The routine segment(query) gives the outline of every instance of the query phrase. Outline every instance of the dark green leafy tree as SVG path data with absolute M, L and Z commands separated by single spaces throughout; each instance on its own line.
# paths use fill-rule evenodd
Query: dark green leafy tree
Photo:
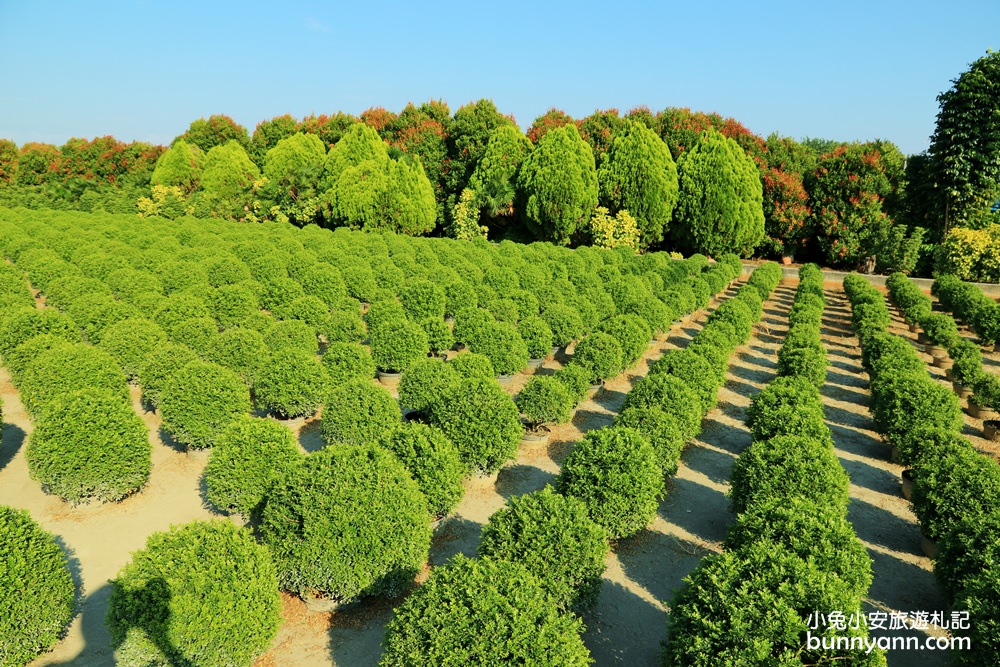
M 752 159 L 732 140 L 711 129 L 702 134 L 694 145 L 677 160 L 680 196 L 671 233 L 675 242 L 685 253 L 701 253 L 716 256 L 731 252 L 747 257 L 764 238 L 764 223 L 762 186 L 757 167 Z
M 624 126 L 625 120 L 619 114 L 618 109 L 609 109 L 604 111 L 598 110 L 579 121 L 578 128 L 585 141 L 592 147 L 596 163 L 600 164 L 601 160 L 610 147 L 619 130 Z
M 494 130 L 505 125 L 513 125 L 514 121 L 499 112 L 492 100 L 481 99 L 460 107 L 454 114 L 447 126 L 447 147 L 448 151 L 447 168 L 444 178 L 444 182 L 447 193 L 446 210 L 451 211 L 458 202 L 461 193 L 468 185 L 475 168 L 483 156 L 490 137 Z
M 208 212 L 223 217 L 234 219 L 241 219 L 250 211 L 253 184 L 260 178 L 260 172 L 240 143 L 233 140 L 225 144 L 212 148 L 205 157 L 200 182 L 202 199 Z
M 586 225 L 598 203 L 598 188 L 597 173 L 591 148 L 581 139 L 575 125 L 567 125 L 547 133 L 523 163 L 518 178 L 518 185 L 523 197 L 522 216 L 529 227 L 539 238 L 561 245 L 566 245 L 572 240 L 578 229 Z
M 644 248 L 662 241 L 678 198 L 678 179 L 676 166 L 667 146 L 654 132 L 635 122 L 626 120 L 602 160 L 598 173 L 602 203 L 614 212 L 627 210 L 637 222 L 641 235 L 641 243 Z
M 298 123 L 291 115 L 287 114 L 259 122 L 250 139 L 248 146 L 248 152 L 255 164 L 262 169 L 264 168 L 266 152 L 273 148 L 282 140 L 295 134 L 298 128 Z M 327 149 L 324 144 L 324 154 Z
M 295 133 L 278 141 L 264 156 L 263 174 L 268 181 L 260 190 L 261 203 L 269 215 L 277 216 L 274 207 L 290 220 L 302 224 L 311 223 L 319 211 L 319 183 L 326 158 L 326 150 L 319 138 L 311 134 Z
M 245 149 L 249 146 L 250 138 L 246 128 L 238 124 L 228 116 L 216 114 L 210 116 L 207 120 L 203 118 L 193 121 L 185 133 L 174 139 L 171 146 L 182 140 L 194 145 L 206 153 L 215 147 L 224 145 L 230 141 L 235 141 Z
M 482 158 L 476 167 L 470 179 L 469 186 L 475 193 L 477 203 L 495 225 L 506 226 L 515 215 L 516 179 L 521 166 L 533 147 L 531 143 L 515 125 L 502 125 L 491 134 Z

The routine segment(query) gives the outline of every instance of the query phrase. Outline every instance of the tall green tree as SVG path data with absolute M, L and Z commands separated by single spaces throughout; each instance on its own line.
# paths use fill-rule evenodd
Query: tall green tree
M 250 138 L 247 129 L 226 115 L 217 114 L 211 115 L 208 119 L 200 118 L 192 122 L 185 133 L 175 138 L 171 145 L 181 140 L 197 146 L 206 153 L 215 147 L 224 145 L 230 141 L 235 141 L 245 149 L 249 146 Z
M 235 140 L 231 140 L 227 143 L 213 148 L 206 154 L 200 180 L 200 203 L 196 205 L 196 212 L 205 212 L 206 208 L 210 214 L 231 219 L 243 219 L 251 210 L 254 183 L 261 177 L 260 171 L 250 158 L 243 146 Z
M 172 147 L 162 154 L 157 161 L 150 179 L 151 185 L 177 186 L 186 194 L 193 192 L 199 183 L 202 171 L 204 159 L 204 154 L 200 148 L 181 139 L 176 141 Z
M 978 226 L 985 221 L 992 205 L 1000 196 L 1000 52 L 988 52 L 986 56 L 978 59 L 954 81 L 951 89 L 938 96 L 939 110 L 929 152 L 931 158 L 935 188 L 939 193 L 938 229 L 943 232 L 952 226 Z
M 598 173 L 602 203 L 613 212 L 627 210 L 637 222 L 641 235 L 640 242 L 643 247 L 648 247 L 662 241 L 678 198 L 678 178 L 676 166 L 667 146 L 653 131 L 638 123 L 625 121 L 602 161 Z
M 522 165 L 532 149 L 532 144 L 516 125 L 505 125 L 496 129 L 491 135 L 482 158 L 477 165 L 470 179 L 469 187 L 476 195 L 477 202 L 494 224 L 505 225 L 516 215 L 515 205 L 517 176 Z
M 258 193 L 267 217 L 282 220 L 286 219 L 300 225 L 308 224 L 314 221 L 319 211 L 321 191 L 319 185 L 326 158 L 326 151 L 322 141 L 315 135 L 298 132 L 281 140 L 266 153 L 263 174 L 267 181 Z
M 324 168 L 324 187 L 329 188 L 333 186 L 345 170 L 370 160 L 380 164 L 386 163 L 389 159 L 388 148 L 375 129 L 360 122 L 350 126 L 335 146 L 328 152 Z
M 412 157 L 419 159 L 434 190 L 437 210 L 437 225 L 446 225 L 445 204 L 447 197 L 445 177 L 448 155 L 447 139 L 448 135 L 447 128 L 450 118 L 450 110 L 444 102 L 431 100 L 418 106 L 409 103 L 390 126 L 390 152 L 394 149 Z
M 494 130 L 504 125 L 513 125 L 514 121 L 498 111 L 492 100 L 482 99 L 475 102 L 464 105 L 455 112 L 448 125 L 447 133 L 448 156 L 444 180 L 447 193 L 446 208 L 450 212 L 457 203 L 461 192 L 469 186 L 470 179 L 477 165 L 484 155 L 489 139 Z
M 731 252 L 748 257 L 764 238 L 764 223 L 762 186 L 757 165 L 735 141 L 710 128 L 701 134 L 692 147 L 684 151 L 677 163 L 679 186 L 679 200 L 675 213 L 675 223 L 671 228 L 674 241 L 685 253 L 702 253 L 717 257 Z
M 625 119 L 619 116 L 618 110 L 613 108 L 606 110 L 597 110 L 592 114 L 582 119 L 578 125 L 582 138 L 592 147 L 596 163 L 600 164 L 603 157 L 610 147 L 619 130 L 625 125 Z
M 548 131 L 523 163 L 518 179 L 518 186 L 524 197 L 522 215 L 528 227 L 541 239 L 562 245 L 568 245 L 578 230 L 587 224 L 598 203 L 598 179 L 592 149 L 583 141 L 574 123 Z
M 17 144 L 10 140 L 6 139 L 0 139 L 0 187 L 8 186 L 13 184 L 15 180 L 17 169 L 19 150 Z
M 298 123 L 289 113 L 258 123 L 249 141 L 248 152 L 255 164 L 263 170 L 265 158 L 268 151 L 273 148 L 282 140 L 296 133 L 298 129 Z

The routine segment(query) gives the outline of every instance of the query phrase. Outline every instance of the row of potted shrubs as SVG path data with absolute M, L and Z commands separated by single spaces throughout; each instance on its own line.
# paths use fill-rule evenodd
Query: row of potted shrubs
M 862 362 L 871 377 L 872 415 L 876 428 L 898 453 L 899 462 L 913 469 L 914 484 L 911 499 L 929 554 L 933 554 L 935 575 L 952 602 L 954 611 L 970 613 L 971 650 L 956 652 L 953 658 L 962 665 L 990 664 L 1000 650 L 1000 627 L 996 613 L 1000 606 L 1000 539 L 1000 467 L 994 459 L 980 454 L 961 433 L 964 422 L 956 394 L 930 376 L 924 362 L 909 342 L 885 331 L 891 319 L 882 294 L 859 275 L 846 276 L 844 286 L 852 305 L 854 327 L 862 343 Z M 901 290 L 900 308 L 910 301 Z
M 790 314 L 791 329 L 779 353 L 778 377 L 751 399 L 746 422 L 753 440 L 734 465 L 730 497 L 736 520 L 727 537 L 722 553 L 705 558 L 687 578 L 671 604 L 664 665 L 766 664 L 822 664 L 845 661 L 853 665 L 885 665 L 885 657 L 880 652 L 817 650 L 805 644 L 809 614 L 840 609 L 846 616 L 858 611 L 872 580 L 870 559 L 847 518 L 849 479 L 834 453 L 832 437 L 824 419 L 813 340 L 818 342 L 824 301 L 822 272 L 812 264 L 800 269 L 800 282 Z M 837 631 L 831 627 L 819 627 L 813 635 L 829 638 Z M 854 629 L 844 634 L 864 638 L 867 629 Z
M 952 274 L 945 274 L 935 279 L 931 291 L 945 309 L 951 312 L 960 320 L 972 328 L 985 345 L 1000 345 L 1000 304 L 986 296 L 978 286 L 962 281 Z
M 577 614 L 593 606 L 598 594 L 609 541 L 635 534 L 651 520 L 662 497 L 664 476 L 674 474 L 683 444 L 697 434 L 706 406 L 701 395 L 714 390 L 700 380 L 705 371 L 715 383 L 719 365 L 737 345 L 747 340 L 765 298 L 780 279 L 780 268 L 771 265 L 757 270 L 737 296 L 720 305 L 701 332 L 709 331 L 696 348 L 706 354 L 670 352 L 652 365 L 650 373 L 627 394 L 624 409 L 613 426 L 588 432 L 564 461 L 555 487 L 511 499 L 506 507 L 494 514 L 484 528 L 478 560 L 459 556 L 434 572 L 426 583 L 397 609 L 387 631 L 381 665 L 516 662 L 545 665 L 589 665 L 590 656 L 580 637 L 584 627 Z M 584 338 L 567 369 L 592 358 Z M 608 362 L 609 373 L 621 366 Z M 599 380 L 601 374 L 582 377 Z M 737 277 L 734 267 L 727 279 Z

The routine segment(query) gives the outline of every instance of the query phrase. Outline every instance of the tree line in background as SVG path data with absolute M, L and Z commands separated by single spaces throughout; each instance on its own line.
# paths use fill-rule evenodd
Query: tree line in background
M 833 267 L 929 273 L 937 267 L 970 279 L 1000 281 L 1000 216 L 995 207 L 1000 191 L 1000 54 L 990 53 L 972 64 L 941 97 L 937 126 L 929 151 L 907 158 L 888 140 L 854 143 L 755 135 L 735 119 L 679 108 L 598 111 L 578 120 L 555 108 L 536 119 L 525 134 L 488 99 L 470 103 L 452 113 L 444 101 L 410 104 L 398 114 L 376 106 L 357 117 L 343 113 L 296 119 L 287 114 L 259 123 L 252 133 L 223 114 L 197 120 L 168 147 L 119 142 L 112 137 L 72 139 L 63 146 L 0 140 L 0 202 L 10 205 L 129 212 L 173 218 L 187 214 L 253 221 L 277 220 L 410 234 L 543 240 L 564 245 L 674 249 L 717 256 L 726 252 L 817 261 Z

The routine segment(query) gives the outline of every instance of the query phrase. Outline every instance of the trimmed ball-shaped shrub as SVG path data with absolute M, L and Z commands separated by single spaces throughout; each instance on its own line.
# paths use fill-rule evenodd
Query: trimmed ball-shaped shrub
M 732 342 L 734 347 L 749 342 L 755 320 L 749 306 L 741 301 L 734 299 L 729 299 L 718 306 L 707 319 L 707 326 L 715 321 L 724 321 L 732 325 L 735 337 Z
M 203 318 L 193 318 L 176 323 L 169 331 L 172 341 L 186 346 L 198 352 L 200 356 L 205 356 L 211 348 L 215 339 L 219 333 L 218 323 L 212 318 L 207 317 Z
M 221 327 L 228 328 L 240 324 L 257 311 L 259 307 L 257 295 L 246 283 L 238 284 L 224 285 L 213 292 L 209 298 L 208 303 L 213 315 Z
M 212 446 L 223 430 L 238 417 L 250 412 L 251 402 L 247 386 L 235 372 L 211 362 L 196 360 L 190 362 L 175 372 L 165 383 L 161 392 L 158 408 L 163 418 L 163 426 L 177 442 L 196 449 Z
M 606 529 L 610 538 L 615 539 L 630 536 L 643 529 L 654 516 L 664 491 L 663 474 L 649 440 L 637 430 L 623 427 L 612 427 L 589 431 L 564 461 L 559 479 L 559 491 L 565 495 L 578 498 L 586 504 L 592 518 Z
M 934 574 L 944 589 L 953 595 L 964 587 L 965 583 L 983 572 L 996 571 L 1000 558 L 1000 508 L 988 508 L 986 512 L 959 519 L 938 540 L 938 555 L 934 563 Z
M 576 345 L 573 357 L 574 363 L 578 363 L 589 369 L 592 383 L 597 383 L 614 377 L 624 370 L 624 360 L 621 346 L 617 339 L 607 333 L 595 332 L 582 340 Z
M 540 316 L 546 322 L 553 334 L 553 344 L 559 346 L 565 346 L 577 339 L 583 334 L 584 324 L 578 313 L 573 307 L 559 303 L 554 303 L 547 306 Z
M 595 331 L 611 335 L 618 341 L 622 350 L 624 367 L 629 367 L 638 361 L 643 355 L 652 338 L 652 331 L 643 319 L 631 314 L 626 314 L 613 317 L 600 323 Z
M 137 378 L 143 364 L 150 354 L 167 340 L 166 333 L 156 324 L 144 318 L 131 318 L 115 324 L 107 328 L 102 338 L 101 347 L 110 354 L 119 364 L 129 380 Z
M 405 310 L 397 300 L 391 298 L 372 303 L 365 316 L 365 320 L 369 331 L 373 331 L 389 327 L 399 322 L 407 319 Z
M 469 559 L 459 554 L 444 567 L 436 568 L 426 583 L 398 607 L 387 628 L 380 667 L 406 667 L 412 665 L 476 664 L 481 665 L 520 664 L 542 667 L 584 667 L 592 662 L 582 638 L 583 624 L 579 617 L 562 612 L 543 588 L 543 583 L 523 565 L 505 560 Z
M 963 667 L 975 667 L 992 663 L 1000 651 L 1000 622 L 997 618 L 996 610 L 1000 607 L 1000 575 L 994 567 L 969 578 L 961 592 L 956 595 L 953 611 L 962 614 L 969 613 L 969 629 L 961 632 L 970 638 L 970 649 L 954 651 L 956 665 Z
M 319 297 L 329 308 L 334 308 L 347 294 L 345 283 L 339 270 L 334 266 L 328 263 L 321 262 L 308 267 L 302 274 L 300 281 L 307 295 Z
M 914 511 L 926 535 L 936 541 L 961 520 L 982 515 L 1000 505 L 1000 470 L 995 461 L 978 453 L 967 440 L 949 442 L 917 460 L 914 466 L 915 482 L 911 500 Z
M 539 491 L 511 498 L 506 506 L 493 514 L 482 531 L 479 553 L 481 557 L 520 563 L 537 576 L 543 587 L 561 609 L 582 612 L 596 604 L 609 547 L 606 531 L 590 517 L 587 506 L 579 499 L 558 494 L 549 485 Z
M 874 423 L 890 443 L 894 444 L 908 431 L 916 425 L 935 426 L 957 431 L 962 427 L 963 419 L 957 396 L 945 386 L 931 379 L 926 372 L 895 376 L 879 375 L 871 386 L 873 398 L 871 411 Z
M 5 313 L 0 322 L 0 355 L 6 360 L 9 354 L 16 348 L 36 335 L 45 334 L 50 334 L 70 342 L 80 341 L 80 333 L 75 322 L 68 316 L 52 309 L 41 310 L 26 307 L 9 314 Z
M 309 594 L 346 603 L 368 595 L 399 595 L 411 582 L 428 555 L 431 535 L 426 499 L 405 467 L 392 453 L 378 445 L 327 447 L 306 457 L 302 463 L 272 486 L 260 515 L 259 533 L 262 541 L 273 553 L 282 588 L 304 595 Z
M 430 423 L 440 429 L 455 445 L 463 462 L 470 471 L 492 474 L 514 455 L 523 432 L 518 410 L 512 399 L 495 380 L 473 378 L 463 380 L 430 408 Z
M 400 423 L 401 415 L 399 406 L 388 391 L 366 379 L 357 378 L 346 382 L 332 390 L 324 407 L 321 423 L 322 438 L 327 445 L 342 444 L 358 445 L 379 442 Z
M 129 400 L 129 395 L 126 377 L 116 361 L 104 350 L 85 344 L 55 345 L 41 354 L 33 361 L 29 363 L 22 376 L 19 388 L 23 404 L 32 415 L 37 416 L 49 405 L 62 396 L 80 389 L 103 389 L 127 405 Z
M 683 437 L 687 440 L 693 439 L 701 432 L 702 405 L 697 393 L 684 380 L 666 373 L 648 374 L 640 380 L 627 395 L 623 404 L 623 410 L 635 407 L 659 407 L 676 418 Z
M 778 436 L 769 440 L 755 441 L 741 454 L 734 466 L 730 494 L 734 513 L 745 512 L 753 506 L 774 498 L 803 497 L 823 506 L 842 508 L 847 507 L 849 479 L 829 444 L 797 436 Z
M 304 321 L 291 319 L 274 322 L 263 334 L 265 343 L 273 351 L 288 349 L 297 349 L 310 354 L 316 354 L 319 349 L 319 342 L 314 328 Z
M 470 352 L 456 356 L 447 363 L 464 379 L 476 378 L 485 379 L 494 379 L 497 374 L 495 369 L 489 358 L 483 355 Z
M 193 295 L 184 293 L 172 294 L 162 301 L 160 306 L 153 315 L 152 319 L 166 331 L 171 331 L 178 324 L 186 320 L 211 317 L 211 313 L 203 300 Z
M 117 664 L 136 667 L 153 664 L 195 664 L 213 667 L 249 666 L 271 644 L 280 624 L 280 600 L 275 567 L 266 549 L 256 543 L 249 531 L 238 528 L 226 520 L 194 522 L 150 535 L 144 549 L 133 554 L 132 559 L 113 580 L 107 619 Z
M 354 379 L 372 379 L 375 375 L 375 365 L 368 348 L 357 343 L 339 342 L 329 344 L 322 355 L 322 362 L 327 374 L 332 389 Z
M 454 317 L 454 326 L 453 331 L 456 341 L 460 342 L 471 348 L 479 342 L 484 331 L 496 321 L 489 311 L 476 307 L 470 307 L 461 309 Z
M 581 364 L 571 362 L 554 372 L 552 377 L 564 386 L 573 398 L 575 404 L 578 404 L 587 398 L 592 383 L 590 370 Z
M 14 666 L 26 665 L 39 655 L 53 647 L 72 618 L 76 594 L 75 586 L 71 576 L 67 557 L 52 535 L 42 529 L 26 511 L 0 505 L 0 586 L 0 658 L 0 664 Z
M 362 342 L 368 333 L 359 309 L 355 308 L 355 304 L 343 304 L 340 309 L 330 312 L 326 317 L 322 325 L 321 332 L 329 343 L 341 342 L 352 343 Z
M 466 470 L 453 443 L 439 430 L 422 423 L 410 422 L 400 425 L 384 439 L 383 444 L 402 462 L 426 497 L 429 514 L 436 519 L 449 513 L 464 496 L 462 478 Z
M 422 327 L 417 323 L 406 320 L 399 320 L 389 324 L 370 328 L 370 344 L 372 357 L 378 370 L 389 372 L 403 372 L 413 363 L 427 356 L 429 349 L 427 337 Z
M 826 383 L 827 369 L 827 356 L 824 349 L 813 347 L 792 347 L 786 344 L 779 351 L 778 355 L 777 374 L 781 376 L 791 376 L 802 377 L 818 387 L 822 387 Z
M 657 406 L 645 406 L 643 407 L 631 407 L 622 411 L 615 420 L 614 425 L 623 427 L 636 429 L 648 438 L 655 452 L 657 461 L 666 476 L 671 476 L 676 473 L 681 453 L 686 442 L 676 416 Z
M 94 499 L 104 501 L 117 501 L 141 489 L 149 478 L 151 463 L 151 448 L 146 427 L 129 403 L 103 389 L 91 388 L 68 393 L 49 404 L 36 420 L 36 426 L 29 441 L 26 453 L 30 475 L 48 490 L 73 504 Z
M 455 338 L 451 327 L 441 318 L 432 317 L 423 319 L 420 323 L 427 337 L 429 349 L 435 353 L 443 352 L 451 349 L 455 343 Z
M 238 327 L 223 332 L 214 337 L 205 355 L 206 359 L 234 371 L 249 387 L 253 387 L 262 372 L 270 362 L 272 352 L 264 341 L 263 335 L 255 330 Z
M 489 358 L 498 374 L 507 375 L 516 373 L 526 366 L 529 358 L 528 349 L 515 326 L 502 322 L 496 322 L 485 327 L 480 333 L 477 340 L 469 347 L 473 352 L 484 355 Z
M 443 321 L 445 313 L 446 297 L 444 290 L 439 286 L 427 280 L 415 280 L 403 286 L 399 292 L 400 300 L 408 317 L 416 322 L 428 318 L 432 318 Z
M 515 404 L 533 429 L 542 425 L 568 422 L 572 417 L 574 402 L 573 396 L 565 386 L 558 380 L 550 376 L 533 376 L 525 385 L 515 398 Z
M 859 599 L 865 596 L 872 581 L 871 560 L 863 543 L 859 540 L 846 516 L 845 508 L 818 504 L 805 498 L 776 496 L 757 505 L 737 517 L 728 534 L 725 545 L 727 549 L 736 551 L 756 542 L 796 554 L 805 560 L 813 561 L 821 570 L 838 575 Z
M 190 362 L 198 359 L 197 353 L 185 346 L 170 342 L 166 342 L 150 353 L 144 361 L 139 374 L 139 380 L 142 387 L 143 399 L 154 407 L 158 406 L 163 388 L 176 372 Z
M 75 338 L 72 342 L 53 334 L 37 334 L 19 345 L 13 350 L 1 357 L 8 370 L 15 385 L 20 386 L 25 371 L 31 363 L 43 353 L 55 347 L 69 347 L 79 339 Z
M 709 412 L 716 405 L 718 398 L 718 380 L 716 369 L 707 359 L 692 351 L 685 349 L 675 349 L 667 352 L 650 366 L 650 374 L 669 374 L 686 382 L 698 395 L 703 414 Z
M 309 415 L 315 412 L 323 402 L 329 388 L 328 380 L 321 361 L 315 356 L 296 349 L 275 351 L 259 373 L 254 384 L 254 397 L 257 406 L 274 414 L 281 418 L 293 418 Z
M 828 428 L 825 424 L 823 407 L 819 393 L 815 386 L 801 378 L 789 377 L 779 379 L 769 384 L 760 392 L 752 397 L 746 413 L 746 423 L 754 440 L 768 440 L 776 436 L 787 435 L 799 436 L 818 441 L 829 441 L 831 436 Z
M 553 344 L 553 334 L 547 323 L 540 317 L 534 315 L 522 319 L 518 325 L 518 330 L 528 349 L 529 359 L 542 359 L 549 355 Z
M 451 364 L 436 358 L 427 358 L 415 362 L 403 373 L 398 388 L 399 404 L 421 413 L 426 413 L 434 403 L 438 401 L 461 381 L 461 377 Z
M 221 432 L 204 471 L 208 500 L 217 507 L 226 511 L 237 512 L 248 518 L 259 507 L 271 485 L 300 462 L 303 456 L 296 443 L 294 434 L 285 426 L 273 420 L 241 416 Z

